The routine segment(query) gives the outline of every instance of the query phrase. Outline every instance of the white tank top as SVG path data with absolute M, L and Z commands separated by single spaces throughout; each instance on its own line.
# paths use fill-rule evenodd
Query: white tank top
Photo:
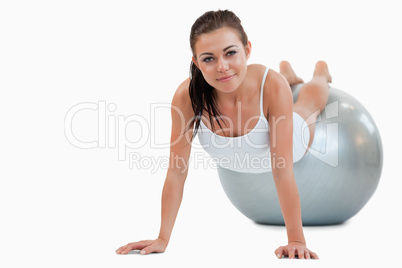
M 260 95 L 260 115 L 256 126 L 250 131 L 242 136 L 234 137 L 226 137 L 215 134 L 201 121 L 200 126 L 197 133 L 200 143 L 204 149 L 212 158 L 215 163 L 224 168 L 239 172 L 250 173 L 260 173 L 272 171 L 271 164 L 269 138 L 269 125 L 263 111 L 263 90 L 266 78 L 269 68 L 266 68 L 261 84 Z

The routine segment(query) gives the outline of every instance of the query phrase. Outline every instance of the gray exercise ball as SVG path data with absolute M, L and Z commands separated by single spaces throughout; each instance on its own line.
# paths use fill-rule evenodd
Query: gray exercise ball
M 327 106 L 317 119 L 315 134 L 312 146 L 303 158 L 294 164 L 294 173 L 300 196 L 303 225 L 325 225 L 342 223 L 350 218 L 360 211 L 368 201 L 375 191 L 379 182 L 382 169 L 383 159 L 382 143 L 379 132 L 372 118 L 366 109 L 354 98 L 341 90 L 330 88 Z M 257 174 L 241 173 L 227 169 L 218 166 L 218 174 L 223 188 L 229 199 L 238 210 L 251 220 L 261 224 L 284 225 L 284 221 L 279 205 L 277 193 L 271 172 Z M 292 87 L 295 102 L 302 84 Z

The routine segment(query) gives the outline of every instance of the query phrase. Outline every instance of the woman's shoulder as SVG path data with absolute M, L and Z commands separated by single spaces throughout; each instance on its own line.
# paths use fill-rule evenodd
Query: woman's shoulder
M 281 103 L 281 107 L 286 103 L 293 104 L 293 96 L 288 82 L 284 76 L 278 72 L 274 70 L 270 69 L 267 75 L 266 80 L 264 86 L 264 100 L 267 101 L 269 107 L 273 109 L 272 104 L 276 104 Z M 278 105 L 273 105 L 276 106 Z
M 185 101 L 188 97 L 188 100 L 190 100 L 189 91 L 190 78 L 187 78 L 178 86 L 173 96 L 172 103 L 175 101 L 176 102 L 180 102 Z
M 248 73 L 249 73 L 255 78 L 261 81 L 262 81 L 264 73 L 265 74 L 266 69 L 268 68 L 269 70 L 267 74 L 266 80 L 266 84 L 272 83 L 276 83 L 281 82 L 282 78 L 283 78 L 282 75 L 277 72 L 276 71 L 262 64 L 252 64 L 248 65 Z
M 287 94 L 285 95 L 291 94 L 291 92 L 289 84 L 285 77 L 277 71 L 270 69 L 267 75 L 266 82 L 264 86 L 264 90 L 268 90 L 269 94 L 280 95 Z
M 249 65 L 248 66 L 248 71 L 257 76 L 263 76 L 267 68 L 269 69 L 267 76 L 267 79 L 279 81 L 282 79 L 282 75 L 273 69 L 266 66 L 262 64 L 251 64 Z
M 272 91 L 275 91 L 275 89 L 280 90 L 282 87 L 287 85 L 287 81 L 286 80 L 281 74 L 274 70 L 264 65 L 260 64 L 252 64 L 248 65 L 248 72 L 252 75 L 255 80 L 263 82 L 265 72 L 268 68 L 269 70 L 266 76 L 264 87 L 264 93 L 268 93 Z
M 247 67 L 247 73 L 248 73 L 254 76 L 258 77 L 263 75 L 267 67 L 261 64 L 249 64 Z
M 179 108 L 182 112 L 186 111 L 189 113 L 193 113 L 189 91 L 190 78 L 187 78 L 178 86 L 173 96 L 172 101 L 172 106 Z
M 278 72 L 270 68 L 266 76 L 265 82 L 263 86 L 263 96 L 264 110 L 268 112 L 270 109 L 272 103 L 276 103 L 281 102 L 289 100 L 294 100 L 293 99 L 290 87 L 285 77 Z M 253 73 L 256 81 L 263 81 L 263 77 L 267 68 L 267 67 L 261 64 L 253 64 L 248 66 L 249 70 Z

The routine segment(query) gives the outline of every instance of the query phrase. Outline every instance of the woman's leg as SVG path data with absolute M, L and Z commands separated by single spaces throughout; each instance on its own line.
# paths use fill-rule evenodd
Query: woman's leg
M 305 120 L 309 127 L 310 133 L 309 148 L 313 140 L 315 129 L 315 123 L 319 114 L 325 107 L 327 103 L 329 94 L 328 91 L 328 83 L 332 82 L 331 76 L 329 73 L 327 64 L 323 61 L 317 61 L 315 68 L 313 78 L 302 86 L 299 92 L 298 98 L 294 106 L 293 110 L 301 116 Z M 290 85 L 304 82 L 299 78 L 298 78 L 288 62 L 283 61 L 280 65 L 280 72 L 288 81 Z

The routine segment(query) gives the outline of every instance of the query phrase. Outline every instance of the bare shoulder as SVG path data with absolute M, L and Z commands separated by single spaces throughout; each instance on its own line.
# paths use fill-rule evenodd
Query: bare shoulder
M 262 77 L 267 67 L 261 64 L 251 64 L 247 66 L 247 70 L 249 74 L 250 72 L 253 76 Z
M 265 93 L 270 89 L 275 88 L 281 85 L 287 84 L 286 80 L 281 74 L 270 68 L 269 69 L 265 82 L 264 87 L 264 93 Z M 253 76 L 253 78 L 261 83 L 267 67 L 261 64 L 252 64 L 248 65 L 248 73 L 250 73 L 250 76 Z
M 265 70 L 266 66 L 265 66 L 261 64 L 249 64 L 248 67 L 248 69 L 256 69 Z
M 176 105 L 177 106 L 185 106 L 186 102 L 189 101 L 190 101 L 191 104 L 189 93 L 189 90 L 190 78 L 188 78 L 182 82 L 177 88 L 173 96 L 172 100 L 172 104 Z
M 284 76 L 272 69 L 270 69 L 267 75 L 266 81 L 264 87 L 264 93 L 268 93 L 266 94 L 271 97 L 268 99 L 275 99 L 278 97 L 292 97 L 292 93 L 289 84 Z
M 188 78 L 182 82 L 178 87 L 175 92 L 172 99 L 172 109 L 178 109 L 188 118 L 193 116 L 194 114 L 191 103 L 190 95 L 189 94 L 189 90 L 190 78 Z
M 261 64 L 251 64 L 247 66 L 247 75 L 252 84 L 258 89 L 258 93 L 262 82 L 265 71 L 267 67 Z
M 277 109 L 274 107 L 284 107 L 283 105 L 286 104 L 285 106 L 292 110 L 293 102 L 293 96 L 289 85 L 285 77 L 273 69 L 269 68 L 263 88 L 263 106 L 264 114 L 268 117 Z M 252 80 L 257 81 L 261 84 L 267 67 L 263 65 L 259 64 L 252 64 L 247 67 L 254 79 Z

